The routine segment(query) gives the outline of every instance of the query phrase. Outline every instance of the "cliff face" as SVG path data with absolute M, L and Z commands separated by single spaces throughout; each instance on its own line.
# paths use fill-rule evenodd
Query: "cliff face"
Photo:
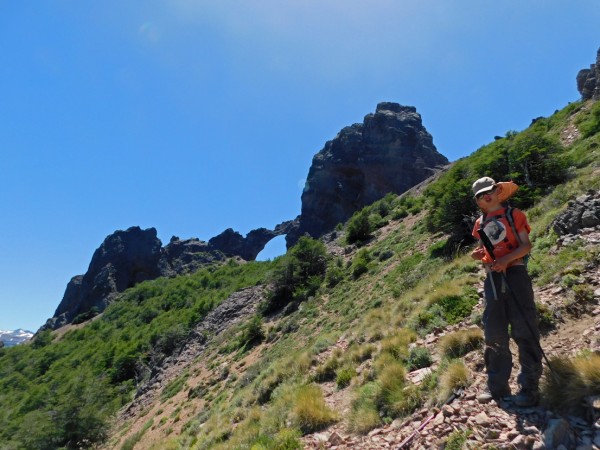
M 402 193 L 435 173 L 435 169 L 449 163 L 447 158 L 439 153 L 433 143 L 432 137 L 422 124 L 421 117 L 414 107 L 385 102 L 378 104 L 375 113 L 366 115 L 362 124 L 356 124 L 342 129 L 334 139 L 326 143 L 323 149 L 314 156 L 302 197 L 302 208 L 298 226 L 287 235 L 288 246 L 292 245 L 304 234 L 319 237 L 331 230 L 339 223 L 345 222 L 356 211 L 390 193 Z
M 590 100 L 588 99 L 600 100 L 600 48 L 597 53 L 596 64 L 591 64 L 589 69 L 584 69 L 580 70 L 577 76 L 577 86 L 578 90 L 582 96 L 582 100 Z

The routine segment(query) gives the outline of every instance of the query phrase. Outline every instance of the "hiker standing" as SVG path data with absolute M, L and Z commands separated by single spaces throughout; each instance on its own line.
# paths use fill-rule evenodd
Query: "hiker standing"
M 532 284 L 524 260 L 532 248 L 529 238 L 530 227 L 524 212 L 503 203 L 518 190 L 517 185 L 511 182 L 496 183 L 492 178 L 485 177 L 477 180 L 472 186 L 476 203 L 484 214 L 476 221 L 472 234 L 479 242 L 479 246 L 470 254 L 474 259 L 481 260 L 487 273 L 484 288 L 485 306 L 483 316 L 485 343 L 484 359 L 488 378 L 488 391 L 478 397 L 480 402 L 499 400 L 511 395 L 509 380 L 512 367 L 512 358 L 509 346 L 509 330 L 518 347 L 521 370 L 517 380 L 520 386 L 520 390 L 513 400 L 517 406 L 533 406 L 539 402 L 539 381 L 542 371 L 537 312 L 534 300 Z M 492 243 L 495 260 L 482 243 L 480 229 Z

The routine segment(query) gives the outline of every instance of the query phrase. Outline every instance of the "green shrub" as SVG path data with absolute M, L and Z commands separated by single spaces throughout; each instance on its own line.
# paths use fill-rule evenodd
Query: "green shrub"
M 72 324 L 79 324 L 91 319 L 99 314 L 99 308 L 94 306 L 89 311 L 82 313 L 78 314 L 73 320 Z
M 440 369 L 441 373 L 439 378 L 438 395 L 438 402 L 441 403 L 445 402 L 457 389 L 468 387 L 470 380 L 469 370 L 461 360 L 452 360 L 447 367 Z
M 346 231 L 346 240 L 348 244 L 361 243 L 369 239 L 373 230 L 371 222 L 369 218 L 369 212 L 368 208 L 363 208 L 362 210 L 354 214 L 347 224 Z
M 437 300 L 436 304 L 442 308 L 444 320 L 450 324 L 454 324 L 459 322 L 470 316 L 474 306 L 478 303 L 478 296 L 477 292 L 474 288 L 470 288 L 461 295 L 450 295 L 444 296 Z
M 421 311 L 411 318 L 409 322 L 409 327 L 417 332 L 421 336 L 428 334 L 437 329 L 441 330 L 448 325 L 444 318 L 444 312 L 442 308 L 439 304 L 434 304 L 425 311 Z
M 352 379 L 356 376 L 356 370 L 351 367 L 346 367 L 339 370 L 336 374 L 336 383 L 338 388 L 341 389 L 347 387 L 350 383 Z
M 378 389 L 374 400 L 377 407 L 381 414 L 393 418 L 409 414 L 413 412 L 420 405 L 422 400 L 420 392 L 415 385 L 406 386 L 405 376 L 406 374 L 404 367 L 400 362 L 395 362 L 384 367 L 377 379 Z
M 327 287 L 332 288 L 341 282 L 345 277 L 345 271 L 343 267 L 343 261 L 341 258 L 337 258 L 330 264 L 328 268 L 326 273 L 325 280 Z
M 368 250 L 363 248 L 357 254 L 352 263 L 351 270 L 352 275 L 355 280 L 365 273 L 368 272 L 368 265 L 371 260 L 371 257 Z
M 397 361 L 405 361 L 409 355 L 408 345 L 416 340 L 416 335 L 413 331 L 406 329 L 400 329 L 383 340 L 381 344 L 381 354 L 387 353 L 393 356 Z
M 433 363 L 432 356 L 429 350 L 425 347 L 413 347 L 410 351 L 406 364 L 409 371 L 411 371 L 431 366 Z
M 243 325 L 241 333 L 238 339 L 238 344 L 239 348 L 248 349 L 261 342 L 265 337 L 265 333 L 263 327 L 263 323 L 261 315 L 254 315 Z
M 320 382 L 333 381 L 336 377 L 336 370 L 340 367 L 341 363 L 340 357 L 332 356 L 323 364 L 317 367 L 314 377 L 314 381 Z
M 545 403 L 552 409 L 562 413 L 583 415 L 588 412 L 585 407 L 584 399 L 589 396 L 597 396 L 600 392 L 600 356 L 595 354 L 584 354 L 573 358 L 561 357 L 555 357 L 550 360 L 552 370 L 543 378 L 542 392 Z
M 268 280 L 273 287 L 259 309 L 264 315 L 280 309 L 291 302 L 302 302 L 315 294 L 324 279 L 327 267 L 327 253 L 324 244 L 320 241 L 304 236 L 299 239 L 297 244 L 289 250 L 287 254 L 275 261 L 277 265 Z

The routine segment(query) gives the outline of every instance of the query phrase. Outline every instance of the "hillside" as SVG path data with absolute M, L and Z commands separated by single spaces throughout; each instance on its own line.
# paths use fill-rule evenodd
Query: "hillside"
M 123 292 L 103 313 L 86 322 L 39 333 L 30 345 L 0 349 L 0 449 L 36 448 L 201 449 L 396 448 L 420 428 L 405 448 L 555 448 L 560 441 L 568 448 L 599 448 L 599 412 L 592 396 L 600 396 L 599 300 L 600 228 L 588 221 L 598 214 L 600 182 L 600 101 L 574 102 L 548 118 L 539 118 L 523 132 L 511 132 L 455 163 L 419 187 L 401 196 L 389 195 L 356 213 L 348 222 L 320 240 L 303 238 L 284 256 L 269 262 L 245 262 L 231 258 L 189 275 L 145 281 Z M 560 377 L 550 377 L 547 368 L 541 407 L 521 409 L 509 405 L 480 404 L 474 399 L 484 386 L 480 325 L 482 271 L 468 256 L 470 226 L 477 214 L 469 185 L 484 173 L 500 180 L 512 178 L 522 187 L 513 203 L 525 210 L 532 226 L 533 257 L 529 264 L 545 334 L 542 343 Z
M 315 294 L 288 311 L 262 316 L 263 343 L 240 348 L 230 345 L 248 332 L 247 326 L 237 326 L 200 348 L 192 341 L 151 379 L 148 388 L 121 414 L 107 448 L 169 448 L 395 448 L 432 415 L 432 419 L 405 448 L 428 448 L 446 442 L 464 442 L 464 448 L 501 448 L 512 442 L 515 448 L 539 448 L 556 427 L 565 426 L 560 417 L 570 417 L 566 427 L 574 433 L 570 444 L 584 444 L 598 438 L 583 411 L 565 411 L 559 403 L 527 410 L 479 403 L 474 398 L 485 386 L 481 351 L 458 350 L 458 361 L 446 356 L 454 348 L 452 342 L 465 330 L 474 335 L 475 349 L 481 335 L 477 333 L 481 307 L 480 291 L 482 276 L 477 266 L 454 244 L 465 238 L 458 229 L 428 230 L 427 223 L 433 221 L 429 196 L 459 172 L 492 163 L 503 138 L 453 166 L 432 182 L 402 197 L 390 196 L 355 215 L 344 228 L 325 239 L 330 260 L 324 279 Z M 509 134 L 512 141 L 543 128 L 543 135 L 555 143 L 573 133 L 580 137 L 558 146 L 552 160 L 566 158 L 564 181 L 528 198 L 524 195 L 515 201 L 525 203 L 534 230 L 535 254 L 530 264 L 536 283 L 536 295 L 546 332 L 543 343 L 549 357 L 570 358 L 599 347 L 594 338 L 600 326 L 598 304 L 598 231 L 576 231 L 580 239 L 559 237 L 552 229 L 551 222 L 568 206 L 568 201 L 598 187 L 598 133 L 583 138 L 576 125 L 589 115 L 592 104 L 574 104 L 520 134 Z M 347 245 L 348 234 L 353 232 L 363 215 L 369 224 L 365 241 Z M 442 408 L 442 404 L 459 385 L 463 390 L 453 402 Z M 600 395 L 597 384 L 590 391 Z M 556 439 L 568 439 L 558 432 Z

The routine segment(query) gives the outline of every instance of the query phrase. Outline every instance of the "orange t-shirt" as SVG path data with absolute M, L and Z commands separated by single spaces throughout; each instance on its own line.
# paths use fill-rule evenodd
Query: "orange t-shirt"
M 506 216 L 506 207 L 486 215 L 484 222 L 484 229 L 485 233 L 493 244 L 495 257 L 499 258 L 510 253 L 519 247 L 519 240 L 515 235 Z M 530 227 L 524 213 L 518 209 L 512 208 L 512 215 L 515 228 L 518 233 L 523 230 L 530 232 Z M 473 237 L 480 239 L 479 233 L 481 218 L 479 217 L 476 222 L 472 232 Z M 485 248 L 485 255 L 481 262 L 488 263 L 492 263 L 493 259 Z

